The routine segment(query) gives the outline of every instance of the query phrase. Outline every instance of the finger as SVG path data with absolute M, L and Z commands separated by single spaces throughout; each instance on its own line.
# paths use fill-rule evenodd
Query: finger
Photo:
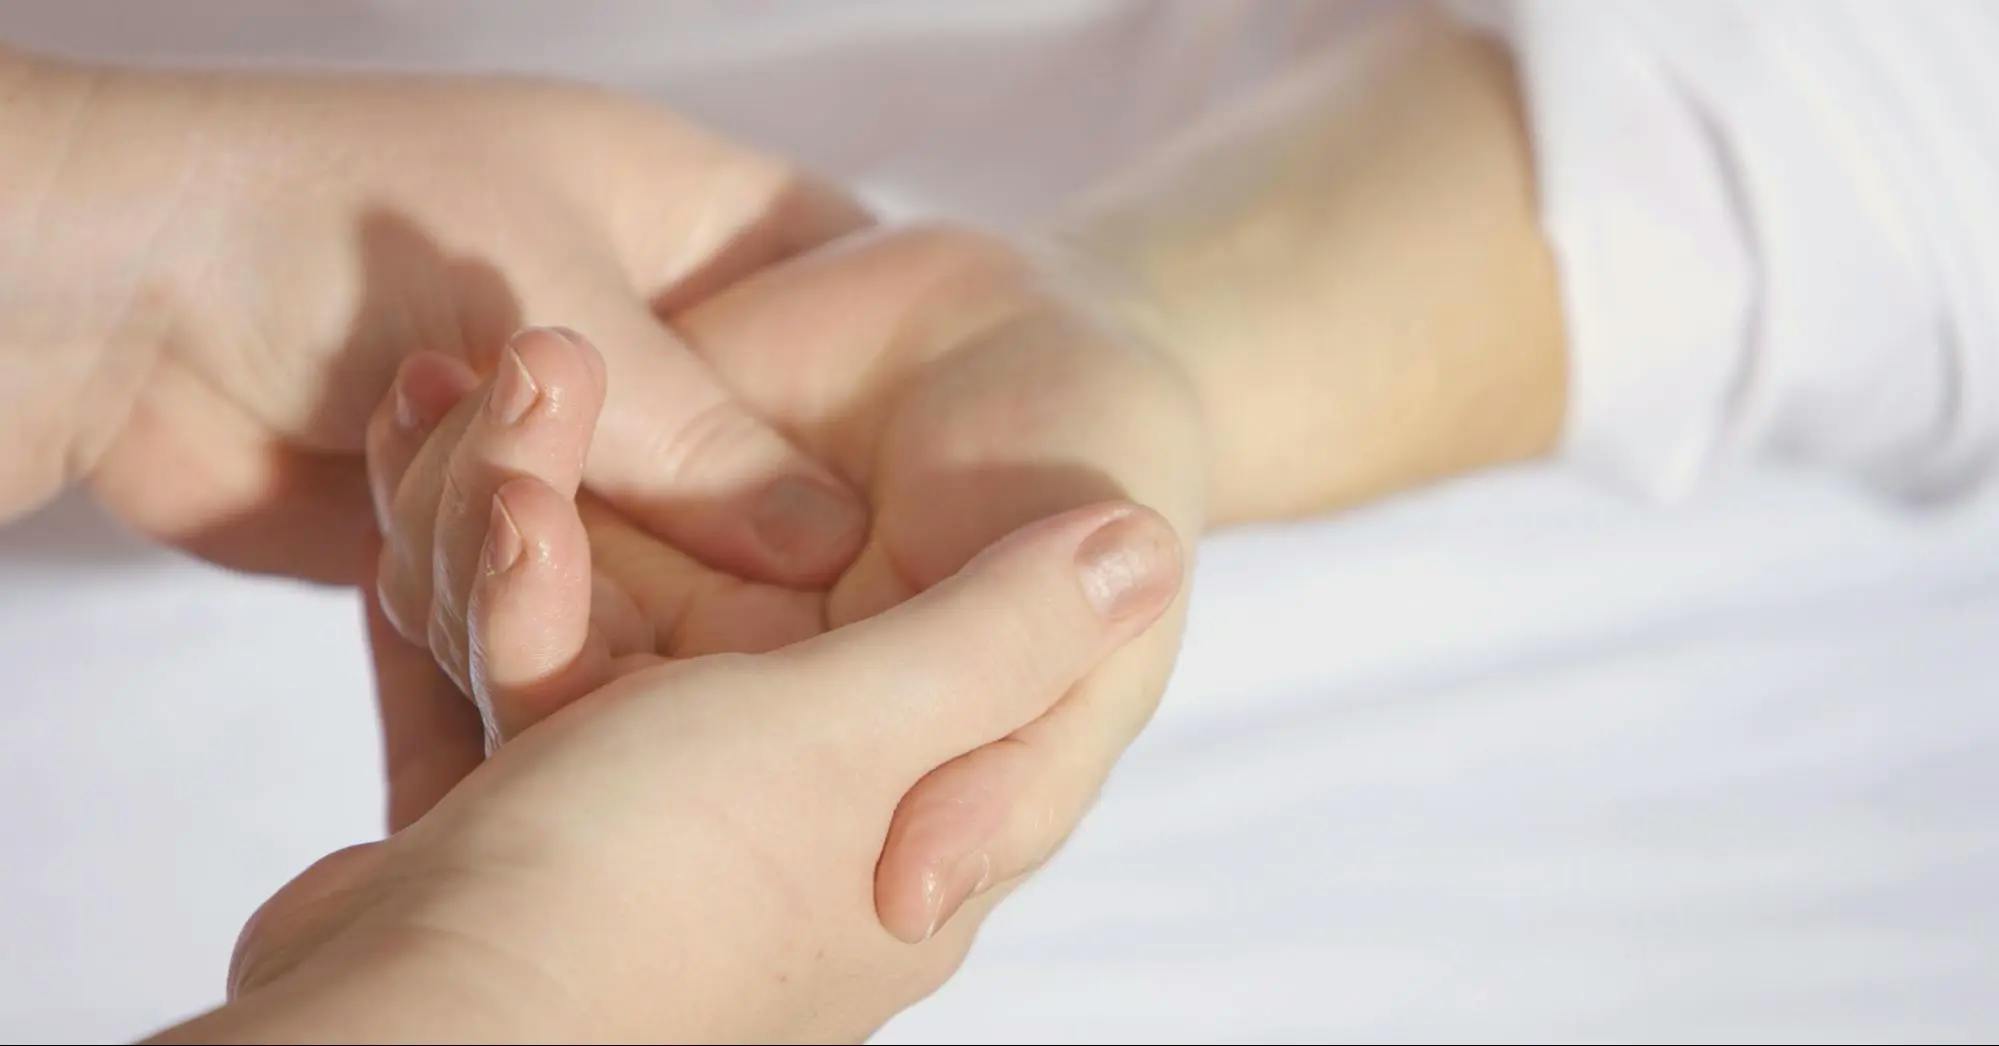
M 464 397 L 432 430 L 406 468 L 390 500 L 389 525 L 384 531 L 376 582 L 378 598 L 388 620 L 405 639 L 420 646 L 427 645 L 433 599 L 435 523 L 445 475 L 457 447 L 484 397 L 476 393 Z
M 603 350 L 613 380 L 586 473 L 590 487 L 652 533 L 691 552 L 710 566 L 753 580 L 808 587 L 826 585 L 846 567 L 864 540 L 868 516 L 858 496 L 826 467 L 806 455 L 733 398 L 692 353 L 650 313 L 634 303 L 627 309 L 597 310 L 592 333 Z
M 469 600 L 470 672 L 474 692 L 498 740 L 507 739 L 608 680 L 612 653 L 604 634 L 592 627 L 592 578 L 589 543 L 572 499 L 536 477 L 521 477 L 504 483 L 491 499 L 479 574 Z
M 554 489 L 565 502 L 575 496 L 603 397 L 603 371 L 595 350 L 577 334 L 553 329 L 531 328 L 515 334 L 501 354 L 496 369 L 445 468 L 438 495 L 432 543 L 433 568 L 430 633 L 438 660 L 471 691 L 465 634 L 468 598 L 477 575 L 496 493 L 501 484 L 518 476 L 532 476 Z M 584 555 L 582 581 L 588 585 L 588 557 Z M 587 617 L 588 588 L 582 589 Z
M 484 750 L 479 714 L 437 666 L 428 650 L 408 643 L 389 622 L 371 583 L 363 585 L 367 630 L 383 735 L 389 831 L 397 831 L 416 820 L 482 761 Z
M 813 684 L 793 689 L 811 700 L 796 712 L 816 730 L 859 733 L 852 741 L 877 755 L 883 783 L 907 790 L 922 774 L 963 753 L 1007 735 L 1043 713 L 1097 662 L 1148 626 L 1172 601 L 1180 586 L 1181 554 L 1176 533 L 1157 513 L 1126 503 L 1108 503 L 1067 512 L 1023 528 L 983 552 L 953 576 L 903 605 L 789 649 Z
M 1119 755 L 1136 735 L 1166 681 L 1177 642 L 1179 612 L 1174 612 L 1110 658 L 1044 715 L 1009 736 L 956 758 L 924 776 L 898 804 L 876 872 L 876 907 L 883 927 L 912 944 L 932 937 L 970 899 L 1031 872 L 1053 855 L 1085 813 Z
M 396 489 L 430 433 L 478 383 L 477 375 L 460 360 L 435 352 L 419 352 L 403 360 L 390 392 L 377 407 L 368 423 L 365 439 L 367 467 L 371 497 L 380 529 L 387 532 L 393 525 L 392 511 Z

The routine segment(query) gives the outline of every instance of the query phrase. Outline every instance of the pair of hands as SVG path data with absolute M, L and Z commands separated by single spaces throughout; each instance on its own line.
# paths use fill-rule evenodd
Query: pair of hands
M 238 984 L 272 986 L 338 952 L 463 935 L 465 921 L 519 920 L 489 952 L 590 980 L 596 967 L 552 944 L 581 924 L 609 928 L 643 915 L 618 962 L 667 938 L 689 942 L 662 957 L 714 999 L 770 963 L 819 963 L 844 980 L 865 968 L 905 1003 L 971 932 L 956 923 L 935 948 L 894 950 L 873 915 L 906 940 L 928 936 L 973 889 L 1017 879 L 1055 849 L 1156 700 L 1177 645 L 1178 608 L 1138 637 L 1062 615 L 1048 563 L 1071 561 L 1096 510 L 1047 523 L 952 590 L 939 583 L 1023 523 L 1114 497 L 1154 506 L 1184 543 L 1200 529 L 1205 459 L 1193 400 L 1175 367 L 1066 302 L 1016 253 L 986 236 L 943 228 L 877 232 L 844 196 L 655 110 L 588 90 L 554 85 L 117 74 L 32 64 L 14 78 L 56 133 L 46 168 L 9 172 L 45 189 L 35 207 L 9 208 L 0 283 L 12 288 L 6 341 L 66 348 L 54 395 L 20 424 L 51 453 L 5 485 L 10 509 L 31 503 L 77 472 L 132 526 L 226 564 L 323 579 L 354 580 L 382 507 L 381 598 L 394 625 L 432 650 L 404 648 L 381 621 L 374 630 L 390 770 L 395 839 L 327 862 L 280 896 L 246 933 Z M 550 520 L 581 520 L 596 578 L 565 580 L 599 605 L 538 634 L 598 636 L 602 651 L 673 656 L 788 648 L 759 658 L 683 661 L 626 675 L 505 751 L 476 776 L 487 733 L 506 738 L 587 687 L 496 689 L 474 650 L 479 549 L 499 481 L 514 473 L 542 477 Z M 585 329 L 603 352 L 601 374 L 527 371 L 529 404 L 565 410 L 554 448 L 534 460 L 457 453 L 496 382 L 450 411 L 475 381 L 514 374 L 531 352 L 501 353 L 512 330 L 533 321 Z M 833 1006 L 802 988 L 796 994 L 860 1031 L 893 1009 Z M 749 874 L 708 850 L 802 861 L 776 876 Z M 733 951 L 713 948 L 748 908 L 769 917 Z M 663 800 L 684 810 L 682 846 L 662 843 Z M 543 680 L 569 650 L 560 642 L 518 673 Z M 741 796 L 740 821 L 713 804 L 716 788 Z M 454 681 L 481 693 L 484 718 L 454 693 Z M 395 395 L 371 427 L 368 414 L 394 378 Z M 363 453 L 372 440 L 378 467 L 372 498 Z M 1009 572 L 1042 581 L 1010 596 Z M 583 992 L 602 1016 L 612 996 Z
M 946 581 L 879 615 L 773 653 L 692 658 L 634 668 L 509 742 L 402 833 L 325 859 L 268 902 L 246 929 L 232 974 L 237 1004 L 173 1034 L 176 1041 L 349 1039 L 770 1041 L 858 1039 L 943 981 L 961 959 L 991 895 L 916 946 L 885 934 L 870 902 L 876 856 L 897 800 L 933 767 L 1044 716 L 1095 664 L 1155 621 L 1179 591 L 1178 542 L 1165 522 L 1146 510 L 1115 503 L 1065 513 L 1015 532 Z M 566 501 L 536 478 L 514 478 L 502 490 L 522 537 L 511 562 L 497 539 L 472 594 L 472 630 L 496 643 L 478 666 L 482 689 L 500 706 L 541 695 L 537 638 L 587 622 L 589 606 L 557 548 L 579 521 Z

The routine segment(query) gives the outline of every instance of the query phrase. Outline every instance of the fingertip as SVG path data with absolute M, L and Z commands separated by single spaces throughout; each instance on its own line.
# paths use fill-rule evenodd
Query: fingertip
M 596 385 L 600 390 L 604 388 L 607 380 L 606 366 L 602 354 L 587 337 L 570 327 L 560 325 L 547 328 L 570 342 L 577 350 L 594 379 Z
M 526 570 L 550 572 L 566 578 L 580 574 L 587 583 L 590 575 L 590 547 L 572 499 L 536 476 L 517 476 L 499 483 L 492 495 L 487 532 L 481 554 L 482 576 L 491 577 Z
M 395 492 L 421 448 L 435 428 L 479 382 L 465 363 L 440 353 L 426 351 L 413 354 L 401 362 L 389 390 L 371 415 L 364 439 L 371 494 L 379 527 L 386 532 L 392 524 Z
M 921 779 L 898 804 L 876 868 L 875 899 L 878 918 L 885 930 L 905 943 L 918 944 L 935 935 L 966 901 L 991 885 L 1000 869 L 991 849 L 1005 822 L 1009 796 L 994 769 L 1007 769 L 1009 761 L 1001 758 L 996 767 L 969 766 L 963 759 L 946 764 Z
M 751 532 L 759 543 L 769 577 L 779 582 L 816 586 L 831 584 L 853 561 L 865 543 L 869 516 L 858 495 L 832 477 L 803 473 L 779 477 L 756 494 L 750 508 Z
M 479 383 L 478 377 L 467 364 L 453 357 L 434 351 L 419 351 L 405 358 L 398 367 L 391 397 L 393 420 L 402 430 L 421 433 L 433 428 Z
M 525 550 L 547 554 L 546 544 L 578 530 L 569 498 L 576 491 L 602 401 L 588 348 L 549 328 L 527 328 L 514 334 L 496 360 L 494 373 L 479 400 L 453 417 L 463 418 L 463 431 L 432 482 L 426 482 L 431 511 L 429 590 L 447 627 L 462 628 L 467 621 L 470 592 L 484 573 L 505 573 L 523 552 L 522 536 L 542 536 Z M 552 563 L 587 562 L 587 549 L 576 539 Z M 524 485 L 499 498 L 502 485 L 519 476 L 535 476 L 546 495 Z
M 528 327 L 519 331 L 510 339 L 500 365 L 505 367 L 509 356 L 525 369 L 537 399 L 557 415 L 579 415 L 583 424 L 594 425 L 604 391 L 604 365 L 600 354 L 588 340 L 568 328 Z
M 591 488 L 630 518 L 711 567 L 749 580 L 802 588 L 824 588 L 852 563 L 867 538 L 868 513 L 861 495 L 744 402 L 738 392 L 721 385 L 681 339 L 647 309 L 612 310 L 592 320 L 604 343 L 603 362 L 617 361 L 619 383 L 606 388 L 603 411 L 587 468 Z
M 609 649 L 591 626 L 592 588 L 588 541 L 572 502 L 538 478 L 519 477 L 501 484 L 494 493 L 480 570 L 468 602 L 472 687 L 500 737 L 509 737 L 595 686 L 609 661 Z
M 851 700 L 818 701 L 818 713 L 865 723 L 878 732 L 888 725 L 902 744 L 880 763 L 885 781 L 915 765 L 925 770 L 1009 734 L 1042 715 L 1091 669 L 1146 629 L 1170 605 L 1180 589 L 1181 563 L 1178 537 L 1160 516 L 1124 501 L 1071 510 L 1019 529 L 975 557 L 954 576 L 875 617 L 835 630 L 798 647 L 799 656 L 820 679 L 830 674 L 867 682 Z M 937 701 L 938 693 L 953 693 L 952 701 Z M 831 720 L 830 729 L 848 729 Z
M 520 528 L 507 508 L 504 499 L 496 494 L 492 501 L 485 544 L 482 553 L 482 567 L 487 575 L 502 573 L 514 567 L 524 553 L 524 540 Z
M 1108 622 L 1141 621 L 1148 624 L 1170 605 L 1183 584 L 1184 562 L 1181 540 L 1171 524 L 1154 510 L 1137 504 L 1119 503 L 1107 507 L 1107 516 L 1078 546 L 1075 556 L 1079 583 L 1089 604 Z
M 1119 499 L 1073 509 L 1024 526 L 973 557 L 956 575 L 962 582 L 992 572 L 1006 574 L 1016 569 L 1016 563 L 1036 561 L 1065 547 L 1071 550 L 1070 567 L 1082 601 L 1104 625 L 1143 627 L 1164 612 L 1178 594 L 1185 578 L 1183 545 L 1173 526 L 1154 509 Z

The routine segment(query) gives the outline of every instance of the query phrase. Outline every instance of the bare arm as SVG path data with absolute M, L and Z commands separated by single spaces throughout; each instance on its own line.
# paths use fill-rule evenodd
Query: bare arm
M 1218 523 L 1303 514 L 1352 503 L 1431 479 L 1547 453 L 1556 441 L 1564 404 L 1564 352 L 1554 266 L 1536 225 L 1529 147 L 1509 58 L 1502 48 L 1432 14 L 1392 19 L 1304 78 L 1286 82 L 1178 144 L 1133 180 L 1084 205 L 1059 236 L 1107 274 L 1121 312 L 1183 363 L 1200 395 L 1212 438 L 1211 518 Z

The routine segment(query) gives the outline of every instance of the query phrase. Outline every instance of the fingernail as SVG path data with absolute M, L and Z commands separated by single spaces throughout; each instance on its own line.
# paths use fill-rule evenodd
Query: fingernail
M 412 395 L 405 380 L 398 380 L 394 387 L 393 417 L 397 427 L 407 433 L 416 433 L 428 427 L 428 420 Z
M 534 405 L 539 394 L 539 389 L 520 356 L 511 344 L 503 350 L 487 405 L 493 417 L 503 425 L 511 425 L 520 421 Z
M 828 562 L 841 551 L 853 547 L 857 533 L 865 526 L 865 513 L 850 497 L 821 481 L 799 477 L 785 477 L 770 484 L 760 496 L 754 508 L 753 524 L 757 537 L 787 564 L 818 564 Z
M 454 406 L 460 394 L 439 371 L 436 362 L 423 359 L 414 359 L 402 368 L 393 385 L 393 415 L 395 424 L 407 434 L 420 434 L 434 427 Z
M 484 554 L 485 574 L 490 575 L 502 573 L 512 568 L 521 558 L 524 548 L 524 541 L 519 529 L 500 496 L 496 494 L 493 499 Z
M 925 901 L 929 919 L 923 940 L 928 940 L 947 922 L 951 919 L 967 900 L 986 889 L 991 883 L 992 862 L 989 851 L 979 850 L 962 857 L 947 869 L 934 869 L 925 875 Z
M 430 352 L 419 352 L 406 359 L 399 368 L 391 388 L 393 424 L 408 435 L 420 435 L 435 427 L 477 383 L 468 369 L 461 362 Z
M 1087 600 L 1105 617 L 1114 620 L 1156 609 L 1170 598 L 1178 583 L 1179 543 L 1171 528 L 1151 512 L 1130 511 L 1105 524 L 1083 541 L 1077 552 L 1080 582 Z

